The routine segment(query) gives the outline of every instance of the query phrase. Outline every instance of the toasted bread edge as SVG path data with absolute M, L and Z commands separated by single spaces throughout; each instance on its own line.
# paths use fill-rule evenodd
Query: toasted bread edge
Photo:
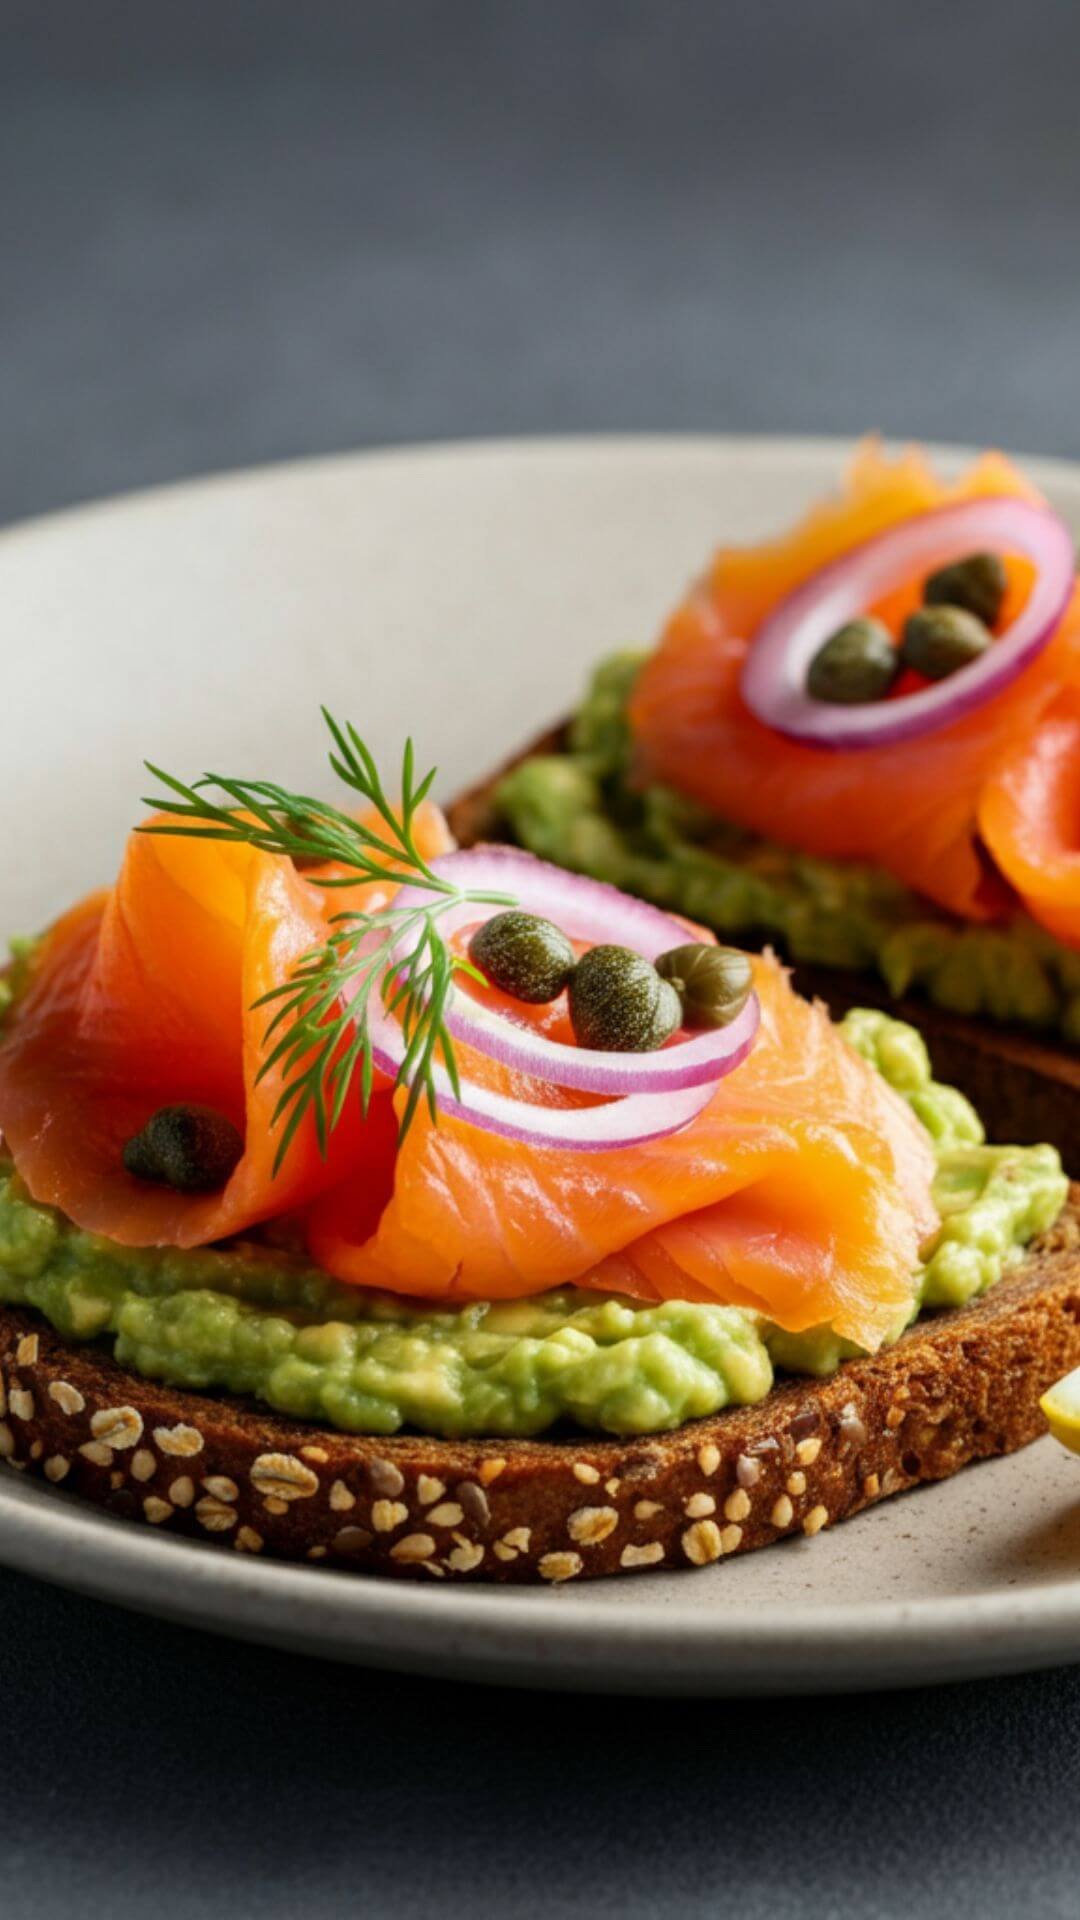
M 920 1482 L 943 1479 L 970 1462 L 1016 1450 L 1045 1430 L 1037 1401 L 1058 1376 L 1080 1363 L 1080 1189 L 1074 1188 L 1063 1216 L 1012 1275 L 968 1308 L 924 1316 L 893 1349 L 845 1364 L 828 1380 L 785 1379 L 756 1407 L 735 1407 L 666 1435 L 626 1439 L 444 1440 L 418 1436 L 354 1436 L 274 1416 L 248 1402 L 181 1391 L 126 1372 L 101 1348 L 68 1345 L 32 1312 L 0 1309 L 0 1454 L 12 1469 L 34 1473 L 116 1514 L 237 1550 L 403 1577 L 552 1583 L 650 1568 L 693 1569 L 799 1534 L 810 1536 Z

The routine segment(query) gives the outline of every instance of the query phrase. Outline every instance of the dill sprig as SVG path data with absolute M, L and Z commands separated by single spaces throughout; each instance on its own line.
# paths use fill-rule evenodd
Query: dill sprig
M 462 889 L 434 872 L 416 843 L 416 817 L 434 782 L 436 769 L 417 779 L 411 739 L 404 747 L 398 805 L 391 803 L 367 745 L 351 724 L 340 725 L 325 708 L 321 709 L 333 743 L 329 758 L 333 771 L 376 815 L 371 824 L 328 803 L 275 784 L 207 773 L 190 786 L 147 761 L 147 769 L 167 791 L 144 802 L 169 819 L 141 829 L 145 833 L 232 841 L 315 867 L 336 867 L 337 873 L 308 872 L 309 881 L 326 888 L 349 888 L 371 880 L 422 889 L 429 898 L 402 908 L 393 905 L 369 912 L 354 907 L 332 917 L 326 943 L 301 957 L 290 977 L 253 1004 L 274 1008 L 263 1042 L 270 1049 L 259 1068 L 259 1080 L 280 1067 L 284 1083 L 271 1120 L 281 1129 L 273 1170 L 277 1173 L 304 1118 L 310 1113 L 323 1157 L 356 1084 L 363 1113 L 368 1111 L 375 1074 L 368 1015 L 373 991 L 380 993 L 388 1010 L 400 1018 L 406 1047 L 395 1084 L 408 1090 L 399 1128 L 403 1139 L 422 1099 L 437 1122 L 434 1066 L 441 1059 L 456 1096 L 460 1098 L 459 1074 L 445 1016 L 457 973 L 483 979 L 467 960 L 452 952 L 439 928 L 440 917 L 462 902 L 499 906 L 516 905 L 511 895 Z

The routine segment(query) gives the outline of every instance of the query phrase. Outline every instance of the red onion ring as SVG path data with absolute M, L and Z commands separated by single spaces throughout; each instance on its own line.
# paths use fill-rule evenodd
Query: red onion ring
M 630 1095 L 605 1104 L 583 1108 L 544 1107 L 463 1082 L 461 1100 L 455 1096 L 445 1066 L 432 1062 L 432 1074 L 439 1111 L 512 1140 L 535 1146 L 599 1152 L 637 1146 L 672 1134 L 688 1124 L 712 1100 L 716 1083 L 675 1093 Z M 405 1051 L 400 1026 L 384 1009 L 373 994 L 368 1018 L 373 1060 L 378 1071 L 391 1078 L 395 1078 Z
M 821 570 L 784 599 L 763 622 L 749 650 L 740 679 L 743 701 L 759 721 L 794 739 L 827 748 L 867 748 L 903 742 L 949 725 L 1008 686 L 1046 645 L 1063 616 L 1073 588 L 1075 564 L 1073 536 L 1052 510 L 1010 496 L 986 496 L 948 505 L 906 521 L 864 543 Z M 806 690 L 807 671 L 816 652 L 835 631 L 886 594 L 978 547 L 1023 554 L 1036 568 L 1036 580 L 1022 612 L 980 659 L 925 690 L 899 698 L 846 706 L 813 700 Z
M 755 994 L 731 1024 L 650 1056 L 613 1054 L 555 1043 L 496 1014 L 458 992 L 449 1001 L 445 1020 L 452 1037 L 517 1071 L 561 1086 L 618 1096 L 606 1104 L 582 1108 L 547 1107 L 464 1082 L 459 1099 L 443 1064 L 431 1063 L 438 1110 L 523 1144 L 595 1152 L 640 1145 L 679 1131 L 709 1104 L 719 1080 L 741 1063 L 752 1049 L 761 1017 Z M 564 871 L 514 848 L 480 847 L 433 860 L 432 872 L 472 892 L 512 892 L 524 909 L 554 917 L 569 937 L 592 944 L 608 942 L 631 945 L 649 959 L 687 940 L 687 925 L 609 886 Z M 368 1026 L 374 1066 L 394 1080 L 406 1053 L 402 1027 L 375 991 L 368 1002 Z M 464 899 L 443 908 L 438 921 L 444 938 L 478 919 L 478 902 Z M 424 887 L 408 887 L 396 894 L 395 907 L 430 906 L 437 897 Z M 411 950 L 407 940 L 395 946 L 386 971 L 402 965 Z
M 451 1037 L 512 1070 L 569 1089 L 617 1096 L 669 1092 L 715 1083 L 747 1058 L 760 1022 L 760 1007 L 754 994 L 732 1022 L 651 1054 L 630 1054 L 596 1050 L 555 1042 L 458 992 L 448 1002 L 445 1019 Z M 570 873 L 519 850 L 485 846 L 444 856 L 431 864 L 436 875 L 473 891 L 512 891 L 523 909 L 553 919 L 570 938 L 591 944 L 614 943 L 631 947 L 651 961 L 673 946 L 687 944 L 687 925 L 613 887 Z M 477 905 L 464 902 L 439 916 L 444 937 L 479 918 Z M 396 908 L 431 903 L 431 893 L 408 887 L 395 896 Z M 408 945 L 395 949 L 394 962 L 408 959 Z

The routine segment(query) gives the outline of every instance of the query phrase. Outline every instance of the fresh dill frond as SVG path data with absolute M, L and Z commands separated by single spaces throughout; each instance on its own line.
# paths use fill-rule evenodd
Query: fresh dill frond
M 457 974 L 481 978 L 469 962 L 451 950 L 438 924 L 442 915 L 463 902 L 510 907 L 517 902 L 507 894 L 464 890 L 435 873 L 418 846 L 415 819 L 436 778 L 435 768 L 417 779 L 412 741 L 404 744 L 398 805 L 390 801 L 369 748 L 351 724 L 340 725 L 325 708 L 321 709 L 333 743 L 328 759 L 334 772 L 365 804 L 371 823 L 314 797 L 289 791 L 275 783 L 207 773 L 190 786 L 147 761 L 147 769 L 166 791 L 144 802 L 166 818 L 139 830 L 148 834 L 224 840 L 303 863 L 313 885 L 347 889 L 372 880 L 421 890 L 429 897 L 401 908 L 392 903 L 370 912 L 354 907 L 333 917 L 325 944 L 300 958 L 290 977 L 254 1004 L 274 1008 L 264 1039 L 268 1049 L 257 1078 L 280 1068 L 283 1085 L 271 1123 L 280 1130 L 274 1165 L 277 1174 L 302 1123 L 309 1114 L 324 1158 L 355 1086 L 362 1112 L 367 1113 L 375 1072 L 369 1024 L 371 993 L 379 992 L 387 1009 L 401 1021 L 405 1050 L 394 1084 L 407 1090 L 399 1127 L 403 1139 L 422 1101 L 437 1121 L 434 1067 L 441 1060 L 455 1094 L 460 1092 L 458 1069 L 445 1017 Z

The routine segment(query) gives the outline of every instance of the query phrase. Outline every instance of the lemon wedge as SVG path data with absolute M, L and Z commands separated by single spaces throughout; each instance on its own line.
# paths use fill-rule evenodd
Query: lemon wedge
M 1072 1451 L 1080 1453 L 1080 1366 L 1053 1386 L 1041 1399 L 1040 1406 L 1055 1438 Z

